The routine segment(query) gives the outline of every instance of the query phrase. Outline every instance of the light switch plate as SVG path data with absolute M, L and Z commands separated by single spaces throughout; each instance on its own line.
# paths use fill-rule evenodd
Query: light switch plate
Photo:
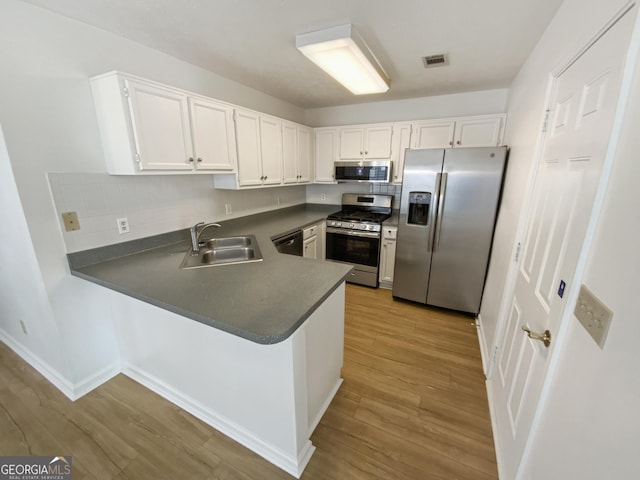
M 605 305 L 590 291 L 582 284 L 574 312 L 575 315 L 587 331 L 601 348 L 603 347 L 611 321 L 614 313 Z
M 75 231 L 80 229 L 79 220 L 78 222 L 77 212 L 63 212 L 62 216 L 65 228 L 65 231 L 69 232 L 70 231 Z

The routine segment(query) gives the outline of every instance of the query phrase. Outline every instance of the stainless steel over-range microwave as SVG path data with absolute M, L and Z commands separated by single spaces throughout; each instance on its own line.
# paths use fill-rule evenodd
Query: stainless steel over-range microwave
M 368 161 L 346 161 L 334 162 L 334 177 L 337 182 L 370 182 L 389 183 L 391 180 L 392 161 Z

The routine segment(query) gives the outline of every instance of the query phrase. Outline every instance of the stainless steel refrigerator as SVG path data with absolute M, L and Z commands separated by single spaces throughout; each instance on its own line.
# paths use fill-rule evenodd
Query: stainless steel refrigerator
M 393 296 L 426 304 L 475 314 L 479 311 L 493 235 L 507 153 L 507 147 L 482 147 L 478 148 L 462 148 L 406 150 L 400 207 L 393 286 Z

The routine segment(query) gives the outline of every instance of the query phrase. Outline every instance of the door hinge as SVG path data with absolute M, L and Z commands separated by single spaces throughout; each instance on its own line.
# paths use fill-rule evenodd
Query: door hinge
M 516 263 L 518 262 L 521 249 L 521 244 L 519 241 L 516 248 L 515 257 L 514 255 L 514 260 Z
M 549 119 L 551 111 L 552 110 L 548 109 L 545 112 L 545 114 L 542 131 L 543 133 L 547 132 Z
M 493 362 L 495 362 L 499 359 L 498 358 L 499 347 L 496 345 L 493 350 Z
M 135 159 L 137 163 L 140 163 L 141 159 L 139 152 L 135 154 Z
M 129 97 L 129 90 L 126 86 L 124 87 L 123 88 L 123 93 L 125 97 Z

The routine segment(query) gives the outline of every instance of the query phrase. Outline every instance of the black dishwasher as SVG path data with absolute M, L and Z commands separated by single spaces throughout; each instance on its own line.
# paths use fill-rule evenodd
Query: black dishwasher
M 299 256 L 303 256 L 303 237 L 302 230 L 299 230 L 292 232 L 273 239 L 273 242 L 279 253 L 281 253 Z

